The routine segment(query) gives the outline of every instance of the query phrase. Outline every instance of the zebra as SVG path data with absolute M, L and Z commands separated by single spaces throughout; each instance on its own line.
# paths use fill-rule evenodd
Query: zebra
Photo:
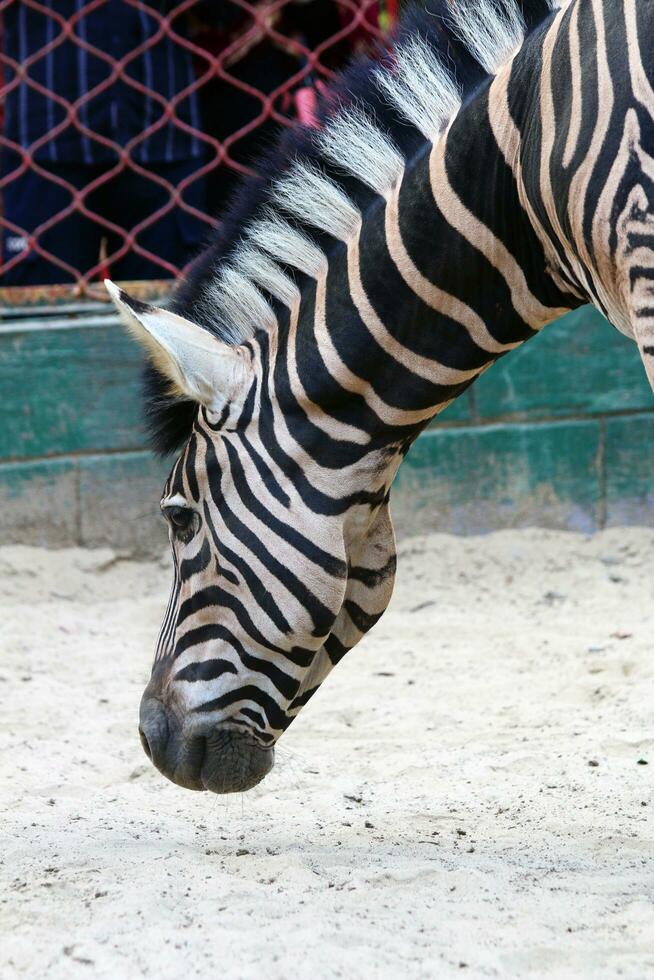
M 638 345 L 650 381 L 654 382 L 654 3 L 630 0 L 431 0 L 429 9 L 408 11 L 392 46 L 352 66 L 326 95 L 319 126 L 286 134 L 263 165 L 263 175 L 246 182 L 220 229 L 163 307 L 137 301 L 111 282 L 106 284 L 125 324 L 146 352 L 145 406 L 153 448 L 178 455 L 160 499 L 173 553 L 174 579 L 140 713 L 140 738 L 155 767 L 182 787 L 223 793 L 249 790 L 271 770 L 276 742 L 332 669 L 383 615 L 392 593 L 397 558 L 388 500 L 393 478 L 418 433 L 490 366 L 567 311 L 590 302 Z

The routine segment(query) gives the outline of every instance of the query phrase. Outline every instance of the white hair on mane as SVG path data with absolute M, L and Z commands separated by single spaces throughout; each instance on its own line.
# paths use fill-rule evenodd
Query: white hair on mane
M 275 315 L 272 308 L 253 281 L 239 271 L 237 265 L 233 262 L 222 267 L 216 280 L 208 289 L 203 305 L 208 312 L 210 303 L 215 318 L 216 313 L 225 329 L 229 328 L 231 336 L 227 340 L 238 343 L 250 337 L 257 328 L 269 329 L 275 322 Z
M 279 261 L 315 279 L 326 269 L 327 261 L 325 254 L 309 237 L 270 210 L 263 213 L 263 217 L 253 222 L 250 226 L 248 234 L 248 243 L 275 258 Z
M 262 291 L 289 307 L 299 300 L 298 287 L 281 265 L 315 278 L 325 274 L 328 257 L 310 236 L 284 217 L 284 212 L 308 227 L 317 228 L 342 241 L 350 241 L 361 227 L 362 213 L 345 191 L 313 162 L 298 157 L 273 185 L 270 201 L 244 229 L 243 240 L 219 268 L 200 305 L 210 322 L 220 318 L 224 339 L 236 344 L 250 337 L 257 328 L 270 329 L 277 319 Z M 398 42 L 392 67 L 378 67 L 372 71 L 372 82 L 400 116 L 413 125 L 427 139 L 434 142 L 460 109 L 461 95 L 453 74 L 419 33 Z M 315 135 L 315 145 L 322 157 L 383 196 L 400 181 L 406 165 L 403 154 L 365 108 L 356 104 L 339 109 Z M 511 59 L 524 42 L 526 27 L 516 0 L 449 0 L 448 27 L 490 76 Z M 552 11 L 567 6 L 570 0 L 546 0 Z
M 435 137 L 459 109 L 461 96 L 453 77 L 423 39 L 416 36 L 399 45 L 396 54 L 396 63 L 390 71 L 379 67 L 375 73 L 376 84 L 390 100 L 396 110 L 416 127 L 426 139 L 433 141 Z
M 513 0 L 456 0 L 455 4 L 450 4 L 450 15 L 454 32 L 489 75 L 494 75 L 499 67 L 510 60 L 523 43 L 525 35 L 525 24 L 518 6 Z
M 297 160 L 290 169 L 274 186 L 273 199 L 281 208 L 302 221 L 327 233 L 340 240 L 348 241 L 361 223 L 361 213 L 343 190 L 320 170 L 315 164 Z
M 402 176 L 405 165 L 405 159 L 392 141 L 371 119 L 364 109 L 355 107 L 343 110 L 318 134 L 317 141 L 325 157 L 375 191 L 383 195 L 396 185 Z
M 300 292 L 294 280 L 273 261 L 259 249 L 250 244 L 242 245 L 236 254 L 234 262 L 235 267 L 239 273 L 248 278 L 289 307 L 300 299 Z

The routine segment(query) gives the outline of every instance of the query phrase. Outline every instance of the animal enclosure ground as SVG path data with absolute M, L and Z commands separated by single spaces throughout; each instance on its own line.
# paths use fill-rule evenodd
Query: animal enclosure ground
M 187 792 L 167 783 L 146 761 L 136 735 L 136 715 L 168 589 L 168 563 L 128 563 L 107 552 L 0 549 L 2 833 L 0 915 L 0 977 L 71 978 L 326 978 L 641 978 L 654 975 L 654 852 L 652 780 L 654 763 L 654 531 L 613 529 L 590 539 L 561 532 L 513 531 L 467 540 L 440 535 L 403 542 L 395 600 L 377 628 L 338 668 L 282 740 L 272 775 L 248 795 L 223 798 Z

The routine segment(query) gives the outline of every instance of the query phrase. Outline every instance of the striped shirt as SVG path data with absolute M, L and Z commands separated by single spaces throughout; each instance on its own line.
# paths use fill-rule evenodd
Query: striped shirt
M 27 78 L 73 104 L 111 76 L 113 62 L 126 57 L 124 75 L 161 95 L 163 100 L 141 92 L 120 78 L 81 104 L 76 116 L 83 127 L 124 147 L 152 125 L 161 122 L 156 132 L 135 143 L 130 153 L 138 162 L 174 162 L 203 154 L 203 142 L 164 117 L 165 107 L 196 80 L 190 53 L 165 34 L 150 47 L 134 56 L 129 55 L 159 32 L 159 21 L 145 11 L 123 0 L 108 0 L 88 13 L 82 14 L 73 27 L 76 38 L 100 51 L 105 58 L 64 37 L 56 19 L 20 0 L 15 0 L 3 12 L 3 48 L 5 55 L 22 65 L 56 40 L 60 43 L 28 65 Z M 67 107 L 37 89 L 5 63 L 5 85 L 13 85 L 5 97 L 4 136 L 26 150 L 65 120 Z M 32 153 L 37 161 L 93 164 L 116 162 L 117 153 L 70 122 L 62 131 L 43 141 Z M 197 129 L 202 129 L 196 92 L 180 99 L 175 108 L 177 118 Z M 41 0 L 41 5 L 70 20 L 89 0 Z M 174 10 L 181 0 L 148 0 L 148 5 L 164 16 Z M 173 20 L 172 30 L 184 37 L 184 16 Z

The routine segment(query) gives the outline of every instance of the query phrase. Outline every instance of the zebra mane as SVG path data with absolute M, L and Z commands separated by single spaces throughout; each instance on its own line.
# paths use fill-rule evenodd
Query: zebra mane
M 461 108 L 521 47 L 529 33 L 569 0 L 427 0 L 426 8 L 409 9 L 398 28 L 390 53 L 380 48 L 374 56 L 358 59 L 339 77 L 323 99 L 320 128 L 296 127 L 282 135 L 277 145 L 257 166 L 258 176 L 245 180 L 212 239 L 176 289 L 168 307 L 236 345 L 275 325 L 280 304 L 288 309 L 299 298 L 302 275 L 315 278 L 326 265 L 334 240 L 347 241 L 355 234 L 365 210 L 377 196 L 389 194 L 411 159 L 444 131 Z M 179 448 L 188 438 L 198 406 L 170 396 L 168 382 L 151 366 L 145 372 L 145 403 L 147 423 L 153 448 L 164 455 Z

